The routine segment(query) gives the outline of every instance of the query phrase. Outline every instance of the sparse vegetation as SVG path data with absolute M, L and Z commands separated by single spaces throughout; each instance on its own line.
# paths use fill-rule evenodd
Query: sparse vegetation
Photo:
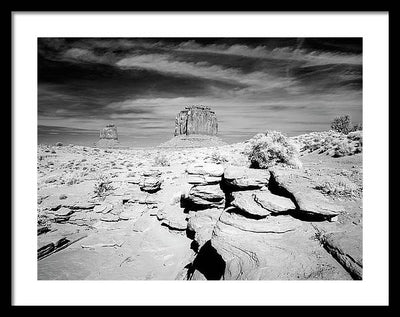
M 297 146 L 281 133 L 277 131 L 268 131 L 264 134 L 258 134 L 249 142 L 251 146 L 248 156 L 252 168 L 263 168 L 263 169 L 271 167 L 275 165 L 283 165 L 296 168 L 300 168 L 302 165 L 298 157 L 299 153 Z
M 330 130 L 332 131 L 315 132 L 290 138 L 299 145 L 300 152 L 312 152 L 316 151 L 316 153 L 320 154 L 324 153 L 334 157 L 339 157 L 362 153 L 362 131 L 360 130 L 349 132 L 349 134 L 345 135 L 336 131 Z
M 359 124 L 355 124 L 352 129 L 352 131 L 362 131 L 363 129 L 362 123 L 357 123 Z
M 350 115 L 343 115 L 335 118 L 334 119 L 331 124 L 331 129 L 333 129 L 335 131 L 345 134 L 347 134 L 352 131 Z
M 357 130 L 357 131 L 350 132 L 347 136 L 348 139 L 355 141 L 359 141 L 362 146 L 363 135 L 361 130 Z
M 165 154 L 157 154 L 159 155 L 155 156 L 154 161 L 155 165 L 158 166 L 170 166 L 170 164 Z
M 39 210 L 38 211 L 37 224 L 38 228 L 41 228 L 41 230 L 46 231 L 52 230 L 51 229 L 51 221 L 47 215 L 41 212 L 43 211 Z M 42 229 L 45 228 L 44 230 Z
M 318 242 L 322 245 L 323 244 L 324 236 L 326 233 L 327 232 L 323 229 L 318 227 L 313 224 L 311 224 L 315 231 L 315 232 L 311 237 L 311 239 L 316 241 Z
M 94 191 L 95 195 L 99 197 L 103 197 L 107 195 L 114 189 L 108 176 L 102 174 L 98 176 L 98 177 L 94 187 Z
M 326 181 L 314 187 L 318 190 L 324 194 L 333 197 L 342 197 L 353 198 L 361 196 L 362 189 L 348 179 L 344 177 L 339 177 L 339 178 Z
M 361 150 L 354 145 L 353 142 L 349 141 L 351 142 L 345 140 L 345 141 L 340 142 L 335 148 L 333 157 L 340 157 L 352 155 L 360 152 Z
M 64 184 L 71 185 L 78 184 L 82 182 L 81 177 L 78 172 L 71 172 L 62 177 L 62 181 Z
M 213 153 L 212 151 L 211 158 L 210 156 L 212 162 L 218 164 L 226 163 L 228 161 L 220 152 L 216 151 L 214 151 Z

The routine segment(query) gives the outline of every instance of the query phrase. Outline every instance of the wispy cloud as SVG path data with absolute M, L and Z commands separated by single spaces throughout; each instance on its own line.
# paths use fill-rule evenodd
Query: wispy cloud
M 362 56 L 359 54 L 354 54 L 335 52 L 325 52 L 311 51 L 306 49 L 302 49 L 294 47 L 287 47 L 270 49 L 264 46 L 248 47 L 250 46 L 237 44 L 231 45 L 218 45 L 214 44 L 208 45 L 203 45 L 199 44 L 194 41 L 187 41 L 176 46 L 175 50 L 196 53 L 204 52 L 216 54 L 233 55 L 264 59 L 275 59 L 293 61 L 302 61 L 309 65 L 338 64 L 362 65 Z
M 124 69 L 137 68 L 147 69 L 159 72 L 169 73 L 179 76 L 191 76 L 214 80 L 218 80 L 234 84 L 235 82 L 240 88 L 253 87 L 263 89 L 270 89 L 287 87 L 291 84 L 291 80 L 286 78 L 280 79 L 263 72 L 258 71 L 246 74 L 241 72 L 234 68 L 226 68 L 215 65 L 210 65 L 209 63 L 202 61 L 195 63 L 175 61 L 171 55 L 151 54 L 149 55 L 141 55 L 124 58 L 117 62 L 116 65 Z
M 38 107 L 39 123 L 44 125 L 97 130 L 111 121 L 116 123 L 120 133 L 139 137 L 170 137 L 176 114 L 185 106 L 191 104 L 209 105 L 217 114 L 220 124 L 221 135 L 236 138 L 248 136 L 262 130 L 272 128 L 291 132 L 323 127 L 338 113 L 349 112 L 355 121 L 360 121 L 362 110 L 362 53 L 341 48 L 340 42 L 323 49 L 307 43 L 307 39 L 266 39 L 262 40 L 244 39 L 140 39 L 95 38 L 91 39 L 39 39 L 39 64 Z M 354 47 L 361 49 L 358 41 Z

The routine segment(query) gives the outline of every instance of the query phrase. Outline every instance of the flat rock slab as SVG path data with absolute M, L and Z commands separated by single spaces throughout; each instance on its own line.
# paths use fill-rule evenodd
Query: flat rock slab
M 355 230 L 351 232 L 348 231 L 344 232 L 334 232 L 323 235 L 322 240 L 324 246 L 341 265 L 351 274 L 354 279 L 361 280 L 362 278 L 362 271 L 363 267 L 362 258 L 362 230 Z
M 206 175 L 214 177 L 220 177 L 222 176 L 224 172 L 224 168 L 223 166 L 219 164 L 209 163 L 203 163 L 201 164 L 192 164 L 187 166 L 186 171 L 188 174 L 199 175 Z
M 102 215 L 100 219 L 101 221 L 110 222 L 116 222 L 120 220 L 119 216 L 111 213 L 109 213 Z
M 172 229 L 177 230 L 186 230 L 187 226 L 187 214 L 184 213 L 184 209 L 182 208 L 178 205 L 164 205 L 158 210 L 157 215 L 157 219 L 159 220 L 165 225 Z
M 118 215 L 120 219 L 124 220 L 128 220 L 137 219 L 147 210 L 147 207 L 137 204 L 139 205 L 128 206 L 124 206 L 123 211 Z
M 103 203 L 103 204 L 95 206 L 93 210 L 96 213 L 101 213 L 106 214 L 110 212 L 113 208 L 113 205 L 109 203 Z
M 199 250 L 207 241 L 211 240 L 213 230 L 215 225 L 220 217 L 223 210 L 215 208 L 213 209 L 209 209 L 197 211 L 193 211 L 189 212 L 189 217 L 187 225 L 188 230 L 194 233 L 193 239 L 197 242 Z
M 233 190 L 245 190 L 258 189 L 263 187 L 268 186 L 270 175 L 268 170 L 257 169 L 253 169 L 245 167 L 237 166 L 229 166 L 225 168 L 223 179 L 224 177 L 224 184 L 231 188 Z
M 218 177 L 206 175 L 202 175 L 188 174 L 187 177 L 186 181 L 190 184 L 197 185 L 204 185 L 217 184 L 221 182 L 221 177 Z
M 179 271 L 188 260 L 185 252 L 192 253 L 189 246 L 189 240 L 183 236 L 171 234 L 158 226 L 147 232 L 145 241 L 143 235 L 127 230 L 102 230 L 73 245 L 38 262 L 38 280 L 145 280 L 149 279 L 164 280 L 174 280 Z M 121 245 L 121 247 L 101 247 L 115 244 Z M 94 248 L 84 248 L 80 245 L 98 246 Z
M 161 189 L 161 186 L 163 182 L 162 178 L 158 177 L 148 176 L 150 177 L 143 177 L 140 182 L 139 185 L 140 189 L 143 191 L 147 192 L 152 193 L 156 192 Z
M 302 225 L 301 221 L 294 218 L 288 215 L 273 216 L 269 216 L 264 218 L 258 219 L 250 219 L 242 215 L 236 213 L 228 208 L 220 215 L 219 221 L 226 225 L 234 227 L 243 231 L 259 233 L 274 233 L 279 234 L 284 233 L 295 230 Z
M 203 185 L 199 186 L 193 186 L 190 190 L 187 199 L 190 203 L 196 207 L 199 207 L 204 209 L 215 208 L 213 207 L 219 208 L 223 208 L 225 201 L 225 194 L 222 190 L 219 185 Z
M 330 217 L 334 217 L 345 211 L 344 208 L 330 201 L 320 192 L 314 189 L 314 185 L 311 179 L 302 171 L 290 169 L 270 168 L 271 176 L 269 189 L 273 192 L 275 191 L 280 192 L 281 195 L 291 199 L 296 206 L 296 209 L 300 212 L 322 216 Z
M 320 246 L 319 242 L 311 239 L 313 229 L 307 230 L 307 225 L 301 229 L 279 234 L 273 233 L 264 233 L 248 232 L 218 220 L 211 239 L 211 245 L 222 258 L 225 263 L 225 267 L 221 277 L 226 280 L 351 280 L 351 276 L 335 259 Z
M 148 215 L 146 214 L 144 214 L 133 223 L 132 228 L 131 226 L 132 231 L 136 232 L 143 233 L 149 230 L 156 224 L 157 220 L 156 220 Z
M 51 195 L 46 198 L 42 200 L 40 205 L 42 208 L 51 210 L 59 208 L 60 206 L 63 207 L 73 209 L 91 209 L 95 207 L 95 203 L 88 200 L 89 195 L 83 196 L 71 195 L 61 200 L 59 194 L 54 194 L 56 195 Z
M 70 209 L 65 207 L 62 207 L 58 209 L 51 212 L 52 213 L 56 216 L 61 216 L 59 217 L 68 216 L 72 214 L 73 214 L 74 211 Z
M 285 212 L 292 210 L 296 208 L 295 204 L 288 198 L 272 194 L 269 190 L 262 190 L 264 191 L 255 192 L 253 195 L 254 201 L 258 204 L 264 209 L 268 210 L 272 213 L 277 214 Z
M 240 191 L 238 192 L 233 192 L 232 195 L 233 200 L 231 201 L 231 205 L 238 208 L 239 209 L 245 214 L 252 216 L 260 217 L 264 217 L 268 216 L 271 212 L 267 209 L 263 208 L 261 205 L 256 202 L 254 198 L 255 192 L 253 191 Z

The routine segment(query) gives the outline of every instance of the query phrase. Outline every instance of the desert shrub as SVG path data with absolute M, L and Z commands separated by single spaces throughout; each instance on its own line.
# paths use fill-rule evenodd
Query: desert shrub
M 62 183 L 69 185 L 72 185 L 81 183 L 82 181 L 80 173 L 76 171 L 69 173 L 63 176 L 62 179 Z
M 277 165 L 285 165 L 297 168 L 301 168 L 301 163 L 298 157 L 299 153 L 297 146 L 281 133 L 277 131 L 267 131 L 264 135 L 256 135 L 256 139 L 250 142 L 251 148 L 248 157 L 253 168 L 268 168 Z
M 216 151 L 215 151 L 211 154 L 211 158 L 210 156 L 212 162 L 217 164 L 221 164 L 226 162 L 228 161 L 220 152 Z
M 350 155 L 354 154 L 355 150 L 354 145 L 350 143 L 347 141 L 341 141 L 336 147 L 334 151 L 334 157 L 341 157 Z
M 353 125 L 353 127 L 351 131 L 362 131 L 363 129 L 362 123 L 357 124 Z
M 245 146 L 242 152 L 244 154 L 248 156 L 252 151 L 252 149 L 254 146 L 258 141 L 260 139 L 264 137 L 265 137 L 265 133 L 259 133 L 257 134 L 247 141 L 245 142 Z
M 356 131 L 350 132 L 347 136 L 347 138 L 354 141 L 358 141 L 362 143 L 363 135 L 362 136 L 362 131 L 358 130 Z
M 51 229 L 51 220 L 47 215 L 42 212 L 42 210 L 38 210 L 37 222 L 37 226 L 39 227 L 46 228 L 48 229 L 46 231 Z
M 108 176 L 102 174 L 98 176 L 98 177 L 94 187 L 94 191 L 95 195 L 99 197 L 103 197 L 109 194 L 111 190 L 113 190 L 114 189 Z
M 352 129 L 351 124 L 351 120 L 349 115 L 343 115 L 335 118 L 334 119 L 331 124 L 331 128 L 336 131 L 344 134 L 348 134 Z
M 314 187 L 316 189 L 322 192 L 323 194 L 334 197 L 345 197 L 349 198 L 353 197 L 357 197 L 360 195 L 361 189 L 355 184 L 346 178 L 344 177 L 338 178 L 340 179 L 326 181 Z
M 167 155 L 161 154 L 159 154 L 154 158 L 154 162 L 156 166 L 170 166 L 170 164 L 166 156 Z

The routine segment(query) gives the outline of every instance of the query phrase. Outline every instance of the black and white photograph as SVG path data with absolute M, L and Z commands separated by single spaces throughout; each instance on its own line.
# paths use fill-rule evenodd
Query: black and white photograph
M 380 290 L 375 300 L 382 304 L 387 283 L 387 171 L 387 116 L 385 46 L 384 27 L 385 15 L 359 17 L 343 16 L 340 24 L 328 23 L 324 32 L 324 22 L 315 13 L 302 20 L 294 15 L 251 15 L 245 20 L 240 14 L 214 15 L 157 14 L 147 21 L 146 14 L 115 14 L 113 21 L 108 14 L 67 14 L 58 18 L 47 12 L 36 20 L 27 13 L 19 16 L 13 44 L 15 59 L 14 115 L 20 118 L 14 139 L 17 165 L 14 169 L 16 194 L 13 217 L 15 242 L 14 247 L 15 282 L 20 293 L 18 302 L 87 303 L 141 304 L 182 302 L 186 305 L 202 302 L 213 304 L 285 304 L 374 302 L 374 290 Z M 249 33 L 239 31 L 246 20 Z M 368 18 L 376 22 L 372 33 Z M 318 22 L 322 31 L 315 31 Z
M 362 279 L 362 175 L 362 38 L 38 38 L 38 279 L 175 280 L 335 280 Z

